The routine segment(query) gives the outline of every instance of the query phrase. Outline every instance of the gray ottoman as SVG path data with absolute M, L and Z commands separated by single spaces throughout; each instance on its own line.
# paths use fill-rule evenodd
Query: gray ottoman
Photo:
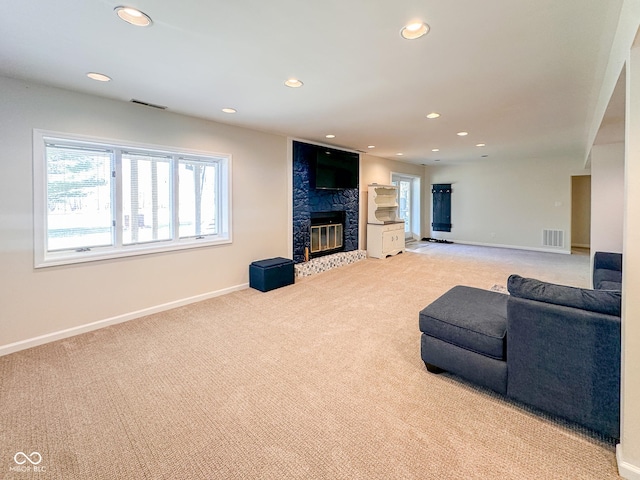
M 419 315 L 419 324 L 421 332 L 421 356 L 428 370 L 434 373 L 446 370 L 472 382 L 506 395 L 507 379 L 506 346 L 506 320 L 508 295 L 466 286 L 455 286 L 422 310 Z

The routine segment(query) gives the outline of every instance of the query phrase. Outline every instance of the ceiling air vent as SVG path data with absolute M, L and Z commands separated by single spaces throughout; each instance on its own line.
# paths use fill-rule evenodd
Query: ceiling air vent
M 166 110 L 167 108 L 166 106 L 158 105 L 149 103 L 135 99 L 131 99 L 130 102 L 132 103 L 141 105 L 158 109 L 162 110 Z

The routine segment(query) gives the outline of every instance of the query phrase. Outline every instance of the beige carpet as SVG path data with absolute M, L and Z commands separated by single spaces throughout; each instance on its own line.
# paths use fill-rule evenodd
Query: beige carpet
M 266 293 L 249 289 L 0 358 L 0 479 L 463 479 L 618 479 L 613 444 L 572 426 L 540 416 L 487 391 L 477 389 L 446 374 L 429 375 L 419 357 L 418 311 L 456 283 L 488 288 L 505 284 L 510 272 L 580 286 L 588 286 L 588 257 L 537 253 L 455 245 L 415 245 L 416 251 L 383 260 L 370 259 L 300 280 L 296 284 Z M 42 472 L 11 470 L 16 452 L 40 452 Z

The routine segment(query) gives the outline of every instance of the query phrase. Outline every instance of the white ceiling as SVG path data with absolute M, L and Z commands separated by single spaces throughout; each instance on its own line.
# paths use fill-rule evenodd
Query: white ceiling
M 0 15 L 0 74 L 125 101 L 136 99 L 169 107 L 170 111 L 361 151 L 375 155 L 423 164 L 482 161 L 481 155 L 508 160 L 554 156 L 587 156 L 587 136 L 623 0 L 269 0 L 183 0 L 179 2 L 135 0 L 130 5 L 147 13 L 155 23 L 144 29 L 124 23 L 113 12 L 119 1 L 99 0 L 22 0 Z M 398 33 L 404 24 L 417 18 L 430 24 L 432 32 L 416 41 L 403 40 Z M 113 80 L 107 84 L 90 80 L 84 75 L 91 70 L 109 75 Z M 292 90 L 282 83 L 291 76 L 303 80 L 304 87 Z M 435 110 L 443 116 L 431 121 L 424 116 Z M 238 109 L 233 116 L 220 112 L 225 106 Z M 455 135 L 461 129 L 470 132 L 466 138 Z M 336 138 L 327 141 L 325 134 L 336 134 Z

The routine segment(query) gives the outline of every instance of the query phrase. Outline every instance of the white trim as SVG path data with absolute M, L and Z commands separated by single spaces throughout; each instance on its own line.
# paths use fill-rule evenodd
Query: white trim
M 131 312 L 63 330 L 42 335 L 2 346 L 0 346 L 0 356 L 6 355 L 40 345 L 110 326 L 168 310 L 220 296 L 236 291 L 243 290 L 250 286 L 246 283 L 231 287 L 190 297 L 185 298 L 159 305 Z
M 358 244 L 357 242 L 358 249 L 366 250 L 366 239 L 365 235 L 366 231 L 367 215 L 367 207 L 366 200 L 368 195 L 367 190 L 364 189 L 365 185 L 362 184 L 363 162 L 364 160 L 362 152 L 359 152 L 358 161 L 358 225 L 357 229 L 358 233 Z
M 567 250 L 563 249 L 562 250 L 555 248 L 527 247 L 529 246 L 519 246 L 503 244 L 496 244 L 480 242 L 463 241 L 452 239 L 447 238 L 446 240 L 453 243 L 470 245 L 491 247 L 521 250 L 541 252 L 549 253 L 566 254 L 571 254 L 571 252 Z
M 39 142 L 41 137 L 52 137 L 64 140 L 69 140 L 88 143 L 93 145 L 98 144 L 102 144 L 109 147 L 116 145 L 120 148 L 142 150 L 148 152 L 153 152 L 161 154 L 176 154 L 185 155 L 223 157 L 231 156 L 228 153 L 171 146 L 152 143 L 144 143 L 98 136 L 93 136 L 35 128 L 33 129 L 34 137 Z M 37 139 L 34 135 L 38 135 Z
M 338 150 L 353 153 L 361 154 L 366 152 L 358 150 L 351 149 L 346 147 L 338 146 L 330 144 L 304 139 L 297 137 L 288 137 L 291 142 L 295 141 L 301 143 L 330 148 L 336 150 Z
M 621 444 L 616 444 L 616 457 L 618 468 L 619 475 L 623 478 L 627 480 L 640 480 L 640 467 L 626 462 L 623 457 L 622 446 Z
M 150 249 L 151 242 L 142 246 L 132 245 L 116 251 L 107 248 L 102 254 L 100 248 L 94 248 L 91 252 L 87 252 L 85 257 L 78 257 L 76 252 L 71 251 L 67 252 L 60 252 L 55 255 L 51 255 L 51 259 L 43 260 L 39 263 L 34 264 L 34 268 L 39 269 L 55 266 L 59 266 L 113 259 L 118 259 L 136 256 L 163 253 L 188 249 L 219 246 L 231 244 L 232 240 L 229 237 L 221 240 L 197 240 L 190 238 L 177 241 L 177 243 L 161 242 L 154 243 L 155 247 Z
M 289 253 L 290 258 L 293 258 L 293 207 L 294 209 L 293 200 L 293 194 L 294 196 L 293 187 L 293 140 L 288 136 L 287 143 L 287 152 L 286 156 L 287 162 L 287 218 L 287 250 Z

